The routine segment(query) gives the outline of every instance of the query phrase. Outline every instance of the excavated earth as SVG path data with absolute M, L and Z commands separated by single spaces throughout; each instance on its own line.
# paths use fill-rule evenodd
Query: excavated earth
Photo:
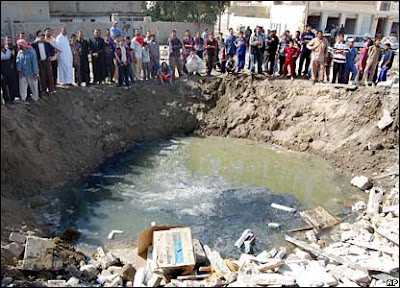
M 9 230 L 26 225 L 29 229 L 40 228 L 32 216 L 32 209 L 43 206 L 54 198 L 54 191 L 66 184 L 88 174 L 106 158 L 129 149 L 138 141 L 194 134 L 205 136 L 209 135 L 227 137 L 246 138 L 316 155 L 325 159 L 340 171 L 348 175 L 365 175 L 372 179 L 374 186 L 393 187 L 398 178 L 394 176 L 380 177 L 398 170 L 399 154 L 398 146 L 399 128 L 398 92 L 387 87 L 362 87 L 354 92 L 343 86 L 313 85 L 308 81 L 271 80 L 264 77 L 244 74 L 237 76 L 180 78 L 172 85 L 163 85 L 153 82 L 134 84 L 130 90 L 108 86 L 96 86 L 89 88 L 72 87 L 59 90 L 55 95 L 27 105 L 18 104 L 13 109 L 1 108 L 1 222 L 2 240 L 9 236 Z M 388 109 L 395 122 L 382 131 L 376 125 L 383 114 L 383 109 Z M 37 233 L 47 236 L 45 232 L 38 229 Z M 2 256 L 2 266 L 7 261 Z

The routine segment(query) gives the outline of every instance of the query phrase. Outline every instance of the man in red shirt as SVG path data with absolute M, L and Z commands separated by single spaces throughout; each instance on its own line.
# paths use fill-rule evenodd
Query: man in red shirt
M 297 48 L 294 47 L 294 42 L 291 38 L 289 41 L 289 46 L 285 47 L 284 51 L 285 55 L 285 60 L 283 70 L 283 77 L 286 77 L 287 73 L 287 67 L 290 66 L 291 81 L 292 80 L 294 80 L 295 74 L 294 70 L 295 68 L 295 61 L 299 55 L 301 53 L 300 52 L 299 48 L 295 47 Z

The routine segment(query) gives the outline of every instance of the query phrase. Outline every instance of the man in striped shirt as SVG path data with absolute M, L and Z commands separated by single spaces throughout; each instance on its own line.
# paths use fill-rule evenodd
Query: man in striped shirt
M 336 79 L 338 78 L 338 83 L 343 83 L 343 78 L 344 70 L 346 62 L 346 54 L 348 51 L 347 47 L 344 40 L 344 35 L 343 33 L 339 33 L 339 40 L 334 44 L 333 57 L 333 73 L 332 84 L 336 83 Z

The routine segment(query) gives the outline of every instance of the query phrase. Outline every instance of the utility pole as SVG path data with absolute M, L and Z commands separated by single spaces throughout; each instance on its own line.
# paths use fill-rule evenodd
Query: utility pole
M 308 16 L 309 12 L 309 9 L 310 1 L 305 1 L 305 10 L 304 14 L 303 27 L 303 31 L 305 30 L 307 23 Z
M 219 33 L 221 33 L 221 20 L 222 14 L 221 1 L 218 1 L 219 15 Z

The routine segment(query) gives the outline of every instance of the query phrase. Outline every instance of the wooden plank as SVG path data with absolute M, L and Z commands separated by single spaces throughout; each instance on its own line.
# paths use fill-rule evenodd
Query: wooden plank
M 280 260 L 279 258 L 268 263 L 258 266 L 257 269 L 261 272 L 267 272 L 268 270 L 272 270 L 276 268 L 281 267 L 283 264 L 284 266 L 284 261 Z
M 305 218 L 309 220 L 309 221 L 312 225 L 313 226 L 319 229 L 321 229 L 325 227 L 331 227 L 335 225 L 338 221 L 338 220 L 327 212 L 323 207 L 319 206 L 313 209 L 304 211 L 301 213 Z
M 294 229 L 286 230 L 287 233 L 292 233 L 305 231 L 314 229 L 313 227 L 307 226 L 306 227 L 302 227 Z
M 207 245 L 206 246 L 205 244 L 204 249 L 209 260 L 218 277 L 223 277 L 227 281 L 231 280 L 234 275 L 225 263 L 220 254 L 216 251 L 211 250 Z
M 396 172 L 392 172 L 384 174 L 379 175 L 372 178 L 373 180 L 377 180 L 392 176 L 396 176 L 399 175 L 399 171 L 394 171 Z
M 273 208 L 289 212 L 293 213 L 297 211 L 295 210 L 297 209 L 289 207 L 275 203 L 272 203 L 271 206 Z
M 208 267 L 199 267 L 199 272 L 211 272 L 212 271 L 212 267 L 210 266 L 206 266 Z
M 373 243 L 363 241 L 353 240 L 348 240 L 347 242 L 354 245 L 364 248 L 370 249 L 371 250 L 378 251 L 391 255 L 395 255 L 399 256 L 399 250 L 397 249 L 391 249 L 383 246 L 377 245 Z
M 392 236 L 389 230 L 379 227 L 375 232 L 379 235 L 385 238 L 391 242 L 399 246 L 399 239 L 394 236 Z
M 327 258 L 335 262 L 343 265 L 347 265 L 349 267 L 363 271 L 365 271 L 365 269 L 361 266 L 355 263 L 346 260 L 341 257 L 326 252 L 318 248 L 312 246 L 304 242 L 291 237 L 287 235 L 285 235 L 285 240 L 295 245 L 304 250 L 309 252 L 318 257 L 318 256 L 322 256 Z

